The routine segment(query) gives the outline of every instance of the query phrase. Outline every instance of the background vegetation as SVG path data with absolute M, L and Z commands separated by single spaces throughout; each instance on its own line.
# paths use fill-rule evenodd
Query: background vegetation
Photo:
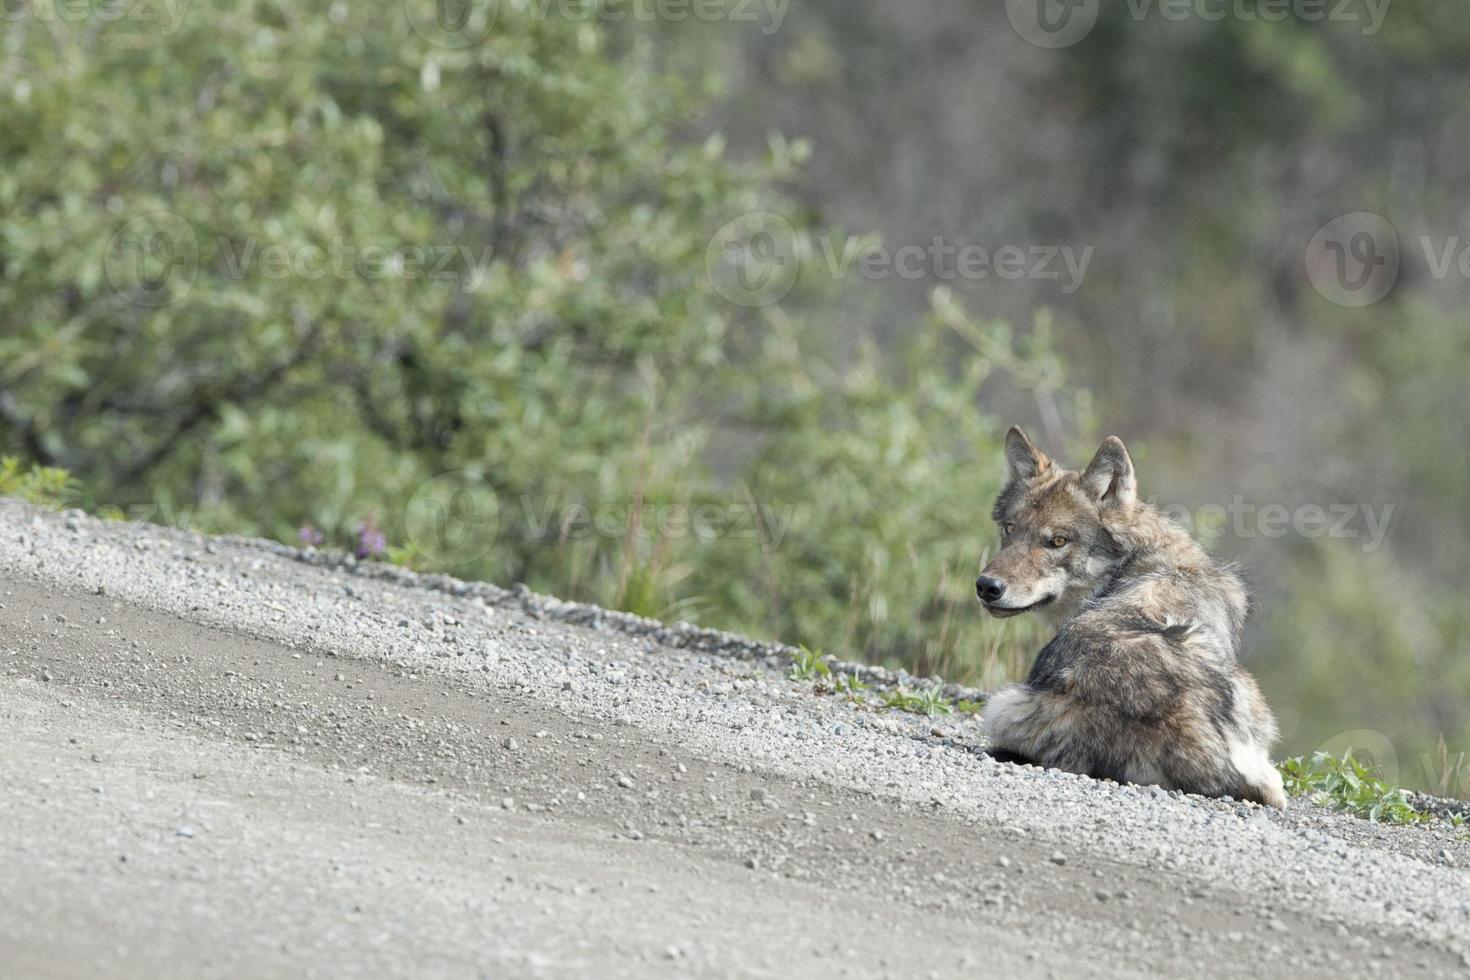
M 1246 654 L 1285 723 L 1285 754 L 1307 754 L 1369 729 L 1408 785 L 1470 793 L 1466 584 L 1467 386 L 1466 276 L 1433 274 L 1418 239 L 1448 248 L 1466 222 L 1469 28 L 1457 11 L 1427 0 L 1396 0 L 1372 35 L 1362 21 L 1138 19 L 1114 4 L 1076 47 L 1046 51 L 1021 40 L 1000 4 L 915 0 L 870 5 L 800 0 L 775 22 L 603 19 L 577 3 L 469 5 L 489 19 L 446 34 L 431 0 L 379 5 L 219 1 L 58 13 L 49 4 L 18 7 L 0 40 L 0 452 L 73 473 L 81 504 L 193 527 L 323 541 L 663 617 L 683 618 L 989 685 L 1023 672 L 1038 639 L 1028 626 L 982 619 L 970 591 L 987 547 L 1000 434 L 1015 420 L 1076 461 L 1108 430 L 1134 445 L 1146 491 L 1171 504 L 1395 505 L 1382 548 L 1354 539 L 1224 534 L 1211 547 L 1248 565 L 1258 602 Z M 1056 245 L 1096 251 L 1081 289 L 1050 279 L 832 273 L 824 253 L 851 235 L 886 244 Z M 1358 310 L 1328 303 L 1304 273 L 1305 245 L 1327 220 L 1367 209 L 1397 227 L 1404 267 L 1389 298 Z M 752 211 L 781 215 L 801 274 L 778 303 L 742 306 L 721 289 L 720 229 Z

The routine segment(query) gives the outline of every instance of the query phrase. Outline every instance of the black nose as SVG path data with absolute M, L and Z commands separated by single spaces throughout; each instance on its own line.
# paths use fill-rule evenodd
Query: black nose
M 976 582 L 976 592 L 980 599 L 987 602 L 993 602 L 1001 598 L 1006 590 L 1006 583 L 999 579 L 982 575 Z

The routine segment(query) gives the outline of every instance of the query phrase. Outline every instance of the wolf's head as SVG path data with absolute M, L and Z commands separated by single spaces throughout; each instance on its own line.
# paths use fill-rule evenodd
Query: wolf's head
M 1001 532 L 1001 549 L 983 570 L 976 584 L 978 597 L 991 614 L 1000 618 L 1045 608 L 1066 615 L 1108 579 L 1120 566 L 1127 554 L 1117 532 L 1138 509 L 1134 468 L 1124 444 L 1114 436 L 1106 439 L 1089 465 L 1081 472 L 1063 469 L 1036 448 L 1019 428 L 1011 428 L 1005 440 L 1005 480 L 992 514 Z

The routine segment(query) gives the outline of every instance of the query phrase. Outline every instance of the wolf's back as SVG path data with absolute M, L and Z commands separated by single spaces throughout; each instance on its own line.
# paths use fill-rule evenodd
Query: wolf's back
M 1235 663 L 1233 644 L 1210 622 L 1153 619 L 1159 605 L 1134 602 L 1130 596 L 1089 608 L 1064 625 L 1040 653 L 1027 681 L 997 692 L 986 706 L 982 724 L 993 747 L 1038 763 L 1100 778 L 1162 786 L 1210 796 L 1231 796 L 1276 806 L 1286 805 L 1280 777 L 1269 761 L 1269 749 L 1276 736 L 1276 725 L 1253 679 Z

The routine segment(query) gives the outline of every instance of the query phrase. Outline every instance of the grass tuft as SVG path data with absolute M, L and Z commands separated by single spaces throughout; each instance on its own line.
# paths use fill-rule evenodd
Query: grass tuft
M 953 707 L 938 687 L 926 688 L 916 691 L 900 686 L 884 695 L 883 703 L 886 707 L 916 714 L 922 714 L 930 717 L 952 714 Z
M 1341 759 L 1324 752 L 1318 752 L 1309 759 L 1302 757 L 1288 759 L 1279 764 L 1287 792 L 1294 796 L 1308 796 L 1314 804 L 1379 822 L 1399 824 L 1427 823 L 1437 819 L 1434 815 L 1419 810 L 1410 802 L 1403 788 L 1391 786 L 1348 750 Z
M 829 677 L 831 673 L 830 667 L 823 661 L 821 651 L 813 651 L 802 645 L 794 656 L 788 675 L 792 680 L 803 682 L 815 682 Z

